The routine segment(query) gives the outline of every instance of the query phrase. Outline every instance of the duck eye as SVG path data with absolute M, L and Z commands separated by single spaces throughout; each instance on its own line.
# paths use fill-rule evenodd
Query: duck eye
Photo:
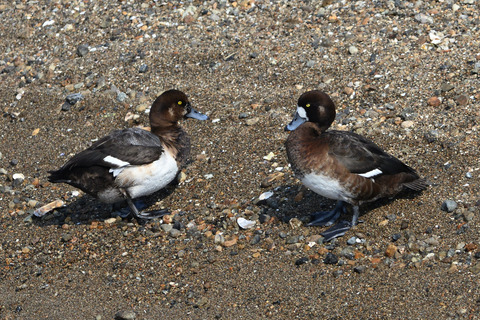
M 182 101 L 178 101 L 178 105 L 182 105 L 184 103 Z
M 311 106 L 310 104 L 306 104 L 306 106 L 307 108 Z

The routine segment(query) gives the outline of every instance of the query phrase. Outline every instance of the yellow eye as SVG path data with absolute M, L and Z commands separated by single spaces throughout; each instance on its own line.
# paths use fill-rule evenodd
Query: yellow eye
M 307 108 L 311 106 L 310 104 L 306 104 L 306 106 Z
M 178 105 L 182 105 L 183 102 L 182 101 L 178 101 Z

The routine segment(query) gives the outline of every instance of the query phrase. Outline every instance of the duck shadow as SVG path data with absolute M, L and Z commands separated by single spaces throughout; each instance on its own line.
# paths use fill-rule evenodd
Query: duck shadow
M 295 198 L 302 189 L 300 185 L 287 185 L 275 188 L 275 198 L 280 198 L 285 197 L 289 199 L 284 205 L 277 208 L 271 205 L 266 201 L 260 204 L 265 204 L 264 210 L 269 216 L 274 216 L 281 221 L 288 223 L 292 218 L 296 218 L 305 223 L 310 222 L 312 213 L 332 210 L 335 206 L 337 201 L 323 197 L 308 189 L 303 188 L 304 193 L 302 199 L 296 202 Z M 397 200 L 402 199 L 414 200 L 423 191 L 417 191 L 405 190 L 393 197 L 382 198 L 372 202 L 365 203 L 360 206 L 360 218 L 364 215 L 378 208 L 388 205 Z M 342 213 L 338 221 L 344 220 L 351 221 L 353 213 L 351 205 L 347 205 L 347 213 Z M 417 206 L 423 205 L 421 201 L 418 201 Z
M 47 213 L 44 217 L 33 217 L 33 223 L 38 226 L 43 227 L 53 225 L 61 226 L 66 223 L 72 224 L 83 225 L 89 224 L 93 221 L 103 221 L 118 216 L 120 211 L 123 213 L 130 212 L 126 201 L 122 201 L 117 203 L 111 204 L 102 203 L 97 199 L 87 194 L 85 194 L 64 206 Z M 155 204 L 171 195 L 178 186 L 178 182 L 174 181 L 166 187 L 150 195 L 134 199 L 134 203 L 141 202 L 142 206 L 147 210 Z M 152 220 L 135 219 L 131 213 L 124 219 L 131 220 L 136 220 L 140 225 Z

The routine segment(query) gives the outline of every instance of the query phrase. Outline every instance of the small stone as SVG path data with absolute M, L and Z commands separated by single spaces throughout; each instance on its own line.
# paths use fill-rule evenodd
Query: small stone
M 251 245 L 255 245 L 259 243 L 261 240 L 261 236 L 258 234 L 256 234 L 252 239 L 250 242 Z
M 254 117 L 254 118 L 247 119 L 245 122 L 247 126 L 252 126 L 258 123 L 260 119 L 258 117 Z
M 71 240 L 73 238 L 71 234 L 67 233 L 63 233 L 65 234 L 62 234 L 61 239 L 62 242 L 67 242 Z
M 313 60 L 309 60 L 308 62 L 307 60 L 306 66 L 310 68 L 314 67 L 316 63 L 317 62 Z
M 399 233 L 392 235 L 392 241 L 394 242 L 398 241 L 401 237 L 401 234 Z
M 338 257 L 334 254 L 330 252 L 329 251 L 324 259 L 324 263 L 327 264 L 337 264 L 338 262 Z
M 170 224 L 163 224 L 162 223 L 161 228 L 163 231 L 168 233 L 169 232 L 173 229 L 173 226 Z
M 127 94 L 123 92 L 119 92 L 118 91 L 117 96 L 116 98 L 118 102 L 124 102 L 127 98 Z
M 455 97 L 455 101 L 458 105 L 462 106 L 467 104 L 469 100 L 468 96 L 467 96 L 463 94 L 462 94 L 460 95 L 459 95 Z
M 442 83 L 440 89 L 441 91 L 446 92 L 450 91 L 454 89 L 454 86 L 448 83 Z
M 148 65 L 146 64 L 142 64 L 139 68 L 139 73 L 146 73 L 148 70 Z
M 221 234 L 216 234 L 214 238 L 214 243 L 217 244 L 223 244 L 225 241 L 225 239 L 223 235 Z
M 141 104 L 136 107 L 136 112 L 140 112 L 138 113 L 144 112 L 151 106 L 147 104 Z
M 289 225 L 290 225 L 292 229 L 296 229 L 300 228 L 303 224 L 298 218 L 292 218 L 291 220 L 290 218 Z
M 286 239 L 286 244 L 294 244 L 299 242 L 299 237 L 297 236 L 288 236 Z
M 437 107 L 441 104 L 441 100 L 437 97 L 432 97 L 427 100 L 428 105 L 435 107 Z
M 112 224 L 117 222 L 117 219 L 114 217 L 104 220 L 104 223 L 107 224 Z
M 471 172 L 467 172 L 465 175 L 466 178 L 471 179 L 473 177 Z
M 412 127 L 414 124 L 414 122 L 410 120 L 406 120 L 408 121 L 404 121 L 401 123 L 401 127 L 405 129 L 408 128 Z
M 456 249 L 457 250 L 463 250 L 465 248 L 466 244 L 465 242 L 461 242 L 457 244 Z
M 358 53 L 358 48 L 357 48 L 354 46 L 349 46 L 348 51 L 351 55 L 353 55 Z
M 80 93 L 76 93 L 68 95 L 67 94 L 66 101 L 67 103 L 71 105 L 73 105 L 75 104 L 84 98 L 84 96 Z
M 169 231 L 169 235 L 174 238 L 178 238 L 181 234 L 182 232 L 180 230 L 173 228 Z
M 440 135 L 439 131 L 435 130 L 431 130 L 424 134 L 424 136 L 425 140 L 429 143 L 431 143 L 437 141 Z
M 354 245 L 356 243 L 357 239 L 358 238 L 354 236 L 352 237 L 347 240 L 347 244 L 352 245 Z
M 82 44 L 77 47 L 76 52 L 79 57 L 84 57 L 89 51 L 88 45 Z
M 365 272 L 366 268 L 366 266 L 358 266 L 354 267 L 354 272 L 361 274 L 361 273 Z
M 343 92 L 344 93 L 350 96 L 351 95 L 354 93 L 354 89 L 349 87 L 344 87 Z
M 295 265 L 299 266 L 304 264 L 308 262 L 309 260 L 309 258 L 307 257 L 304 257 L 300 258 L 295 261 Z
M 136 314 L 133 310 L 129 310 L 127 311 L 120 311 L 115 314 L 114 317 L 115 320 L 135 320 L 136 318 Z
M 395 245 L 391 244 L 390 243 L 387 247 L 387 249 L 385 251 L 385 256 L 389 257 L 390 258 L 394 257 L 394 256 L 397 251 L 397 247 Z
M 442 203 L 441 210 L 444 211 L 449 212 L 449 213 L 454 211 L 458 206 L 456 202 L 452 200 L 446 200 Z
M 239 119 L 243 119 L 248 117 L 248 114 L 244 112 L 240 113 L 238 117 Z

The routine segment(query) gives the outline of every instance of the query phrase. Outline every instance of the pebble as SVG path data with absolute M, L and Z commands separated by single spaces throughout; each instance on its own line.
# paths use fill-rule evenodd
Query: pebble
M 214 243 L 217 244 L 224 244 L 225 240 L 224 236 L 221 234 L 216 234 L 214 238 Z
M 139 70 L 139 73 L 146 73 L 148 70 L 148 66 L 147 64 L 144 64 L 140 65 L 138 72 Z
M 357 237 L 354 236 L 352 237 L 347 240 L 347 244 L 352 245 L 356 244 L 357 240 Z
M 119 92 L 118 91 L 117 96 L 116 98 L 118 102 L 124 102 L 127 98 L 127 94 L 123 92 Z
M 330 252 L 329 251 L 324 259 L 324 263 L 327 264 L 337 264 L 338 262 L 338 257 L 334 254 Z
M 77 47 L 76 52 L 79 57 L 83 57 L 89 52 L 89 48 L 88 45 L 82 44 Z
M 361 265 L 363 266 L 358 266 L 354 267 L 354 272 L 358 273 L 360 274 L 365 272 L 366 268 L 366 266 L 365 266 Z
M 358 48 L 357 48 L 354 46 L 349 46 L 348 51 L 351 55 L 353 55 L 358 53 Z
M 397 252 L 397 246 L 393 245 L 394 244 L 389 244 L 387 247 L 386 251 L 385 249 L 385 256 L 389 257 L 390 258 L 394 257 L 396 252 Z
M 80 93 L 74 93 L 66 96 L 66 101 L 69 105 L 73 105 L 80 101 L 80 100 L 84 99 L 84 96 Z
M 163 224 L 162 223 L 161 228 L 163 231 L 168 233 L 169 232 L 173 229 L 173 225 L 171 224 Z
M 261 236 L 258 234 L 256 234 L 252 239 L 250 242 L 251 245 L 255 245 L 259 243 L 261 240 Z
M 441 210 L 443 211 L 450 212 L 448 213 L 455 211 L 455 210 L 458 206 L 456 202 L 452 200 L 446 200 L 442 203 Z
M 67 242 L 71 240 L 73 238 L 71 234 L 67 233 L 63 233 L 65 234 L 62 234 L 61 239 L 62 242 Z
M 119 311 L 114 315 L 114 319 L 117 320 L 135 320 L 136 318 L 136 313 L 132 310 L 127 310 L 125 311 Z
M 408 128 L 410 128 L 414 126 L 414 122 L 410 120 L 406 120 L 408 121 L 404 121 L 401 123 L 401 127 L 405 129 Z
M 307 257 L 303 257 L 301 258 L 300 258 L 295 261 L 295 265 L 299 266 L 305 264 L 309 261 L 309 258 Z
M 428 105 L 435 107 L 436 107 L 440 106 L 441 102 L 441 100 L 437 97 L 432 97 L 427 100 Z
M 169 235 L 174 238 L 178 238 L 182 233 L 180 230 L 173 228 L 169 231 Z
M 442 83 L 440 89 L 441 91 L 446 92 L 453 90 L 455 87 L 449 83 Z
M 252 126 L 258 123 L 260 119 L 257 117 L 253 117 L 255 118 L 250 118 L 245 121 L 246 125 L 248 126 Z

